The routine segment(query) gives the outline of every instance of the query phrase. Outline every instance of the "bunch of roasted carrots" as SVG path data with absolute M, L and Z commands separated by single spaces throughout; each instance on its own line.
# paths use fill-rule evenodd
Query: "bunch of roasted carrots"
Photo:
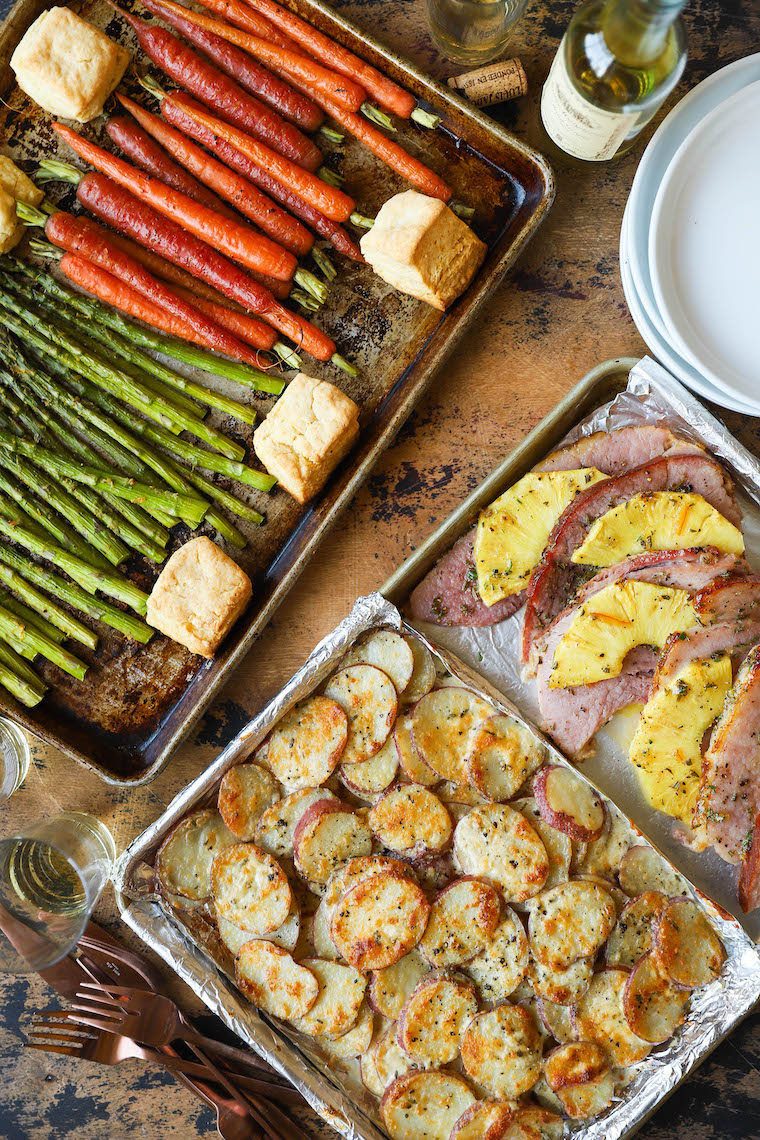
M 289 298 L 315 311 L 327 296 L 327 284 L 297 262 L 311 253 L 326 278 L 336 270 L 315 244 L 315 236 L 329 241 L 338 253 L 361 262 L 360 246 L 344 226 L 356 215 L 352 198 L 321 168 L 322 153 L 308 133 L 324 127 L 325 113 L 367 145 L 391 167 L 421 191 L 448 201 L 451 191 L 437 175 L 373 125 L 364 114 L 383 122 L 386 112 L 427 121 L 412 96 L 368 64 L 271 0 L 202 0 L 215 16 L 196 13 L 171 0 L 143 0 L 145 7 L 174 29 L 152 25 L 118 9 L 130 24 L 143 51 L 179 88 L 166 92 L 151 78 L 141 82 L 160 102 L 160 117 L 121 93 L 118 97 L 127 115 L 111 118 L 107 133 L 132 165 L 58 122 L 53 129 L 97 172 L 84 174 L 65 163 L 43 162 L 41 180 L 64 179 L 77 183 L 77 199 L 99 222 L 55 211 L 47 218 L 27 207 L 21 215 L 28 224 L 45 224 L 46 238 L 62 250 L 61 269 L 70 280 L 138 321 L 258 369 L 269 365 L 261 353 L 272 351 L 292 364 L 298 359 L 279 333 L 308 355 L 354 370 L 338 353 L 334 341 L 310 321 L 282 303 Z

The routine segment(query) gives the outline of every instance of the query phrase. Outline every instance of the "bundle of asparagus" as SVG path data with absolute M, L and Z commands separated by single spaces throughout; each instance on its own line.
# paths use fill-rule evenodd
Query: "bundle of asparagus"
M 181 520 L 193 529 L 206 521 L 232 546 L 242 549 L 247 539 L 219 508 L 258 526 L 263 514 L 206 476 L 205 472 L 218 473 L 258 491 L 270 491 L 275 479 L 246 465 L 244 447 L 203 420 L 211 407 L 252 425 L 256 413 L 249 406 L 177 374 L 143 349 L 162 348 L 139 329 L 99 304 L 67 290 L 55 278 L 13 257 L 0 258 L 0 642 L 0 685 L 30 708 L 41 700 L 47 686 L 28 664 L 40 656 L 75 678 L 83 679 L 88 664 L 62 646 L 69 639 L 90 652 L 97 648 L 98 636 L 75 612 L 145 644 L 154 633 L 143 619 L 148 596 L 118 569 L 136 553 L 159 565 L 166 558 L 170 527 Z M 256 380 L 256 387 L 278 395 L 284 383 L 263 373 Z

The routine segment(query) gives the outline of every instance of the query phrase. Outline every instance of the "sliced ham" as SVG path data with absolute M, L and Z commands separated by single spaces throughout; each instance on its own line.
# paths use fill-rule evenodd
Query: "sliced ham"
M 755 824 L 760 808 L 760 646 L 756 645 L 749 653 L 740 668 L 731 691 L 713 731 L 709 746 L 704 756 L 700 788 L 693 820 L 701 835 L 727 861 L 737 863 L 750 851 Z
M 597 484 L 578 494 L 562 515 L 548 541 L 541 564 L 535 569 L 528 585 L 522 644 L 522 661 L 527 664 L 535 640 L 572 598 L 586 569 L 571 562 L 572 554 L 583 542 L 594 521 L 608 511 L 644 491 L 680 491 L 698 494 L 736 526 L 741 524 L 741 513 L 735 501 L 733 486 L 729 477 L 717 462 L 702 455 L 688 454 L 662 458 Z
M 487 608 L 478 595 L 474 557 L 475 527 L 473 527 L 439 560 L 413 592 L 410 601 L 411 616 L 415 620 L 450 626 L 485 626 L 500 623 L 517 612 L 525 602 L 525 592 L 511 596 Z M 533 469 L 537 471 L 575 470 L 584 467 L 593 467 L 613 477 L 663 455 L 702 455 L 704 450 L 700 446 L 680 439 L 667 428 L 659 425 L 641 425 L 622 429 L 610 433 L 596 432 L 554 452 Z
M 716 580 L 699 593 L 695 601 L 695 606 L 703 623 L 725 621 L 738 623 L 760 620 L 760 578 L 748 574 L 743 576 L 732 575 Z
M 634 556 L 615 566 L 603 569 L 584 586 L 575 601 L 556 618 L 544 638 L 543 650 L 537 662 L 537 681 L 539 705 L 546 730 L 567 755 L 580 758 L 588 752 L 588 745 L 595 733 L 616 712 L 632 703 L 645 702 L 648 698 L 657 666 L 659 651 L 649 646 L 636 646 L 627 654 L 621 672 L 616 676 L 588 685 L 560 688 L 549 687 L 553 663 L 558 644 L 576 616 L 579 607 L 595 594 L 613 582 L 629 578 L 692 592 L 702 589 L 715 573 L 722 573 L 735 558 L 731 555 L 721 555 L 716 550 L 690 550 L 655 552 Z
M 704 660 L 715 654 L 727 652 L 735 660 L 741 660 L 760 639 L 760 620 L 739 625 L 732 622 L 721 622 L 705 627 L 695 627 L 684 634 L 673 634 L 664 647 L 658 664 L 656 682 L 658 686 L 665 684 L 693 661 Z
M 742 860 L 738 884 L 738 896 L 741 907 L 746 914 L 760 907 L 760 814 L 755 821 L 751 839 Z

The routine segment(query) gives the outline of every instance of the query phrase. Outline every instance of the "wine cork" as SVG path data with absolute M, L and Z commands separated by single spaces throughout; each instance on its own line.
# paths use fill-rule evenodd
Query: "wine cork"
M 450 77 L 447 81 L 449 87 L 461 91 L 477 106 L 484 107 L 513 99 L 527 93 L 527 79 L 520 60 L 516 58 L 491 64 L 458 76 Z

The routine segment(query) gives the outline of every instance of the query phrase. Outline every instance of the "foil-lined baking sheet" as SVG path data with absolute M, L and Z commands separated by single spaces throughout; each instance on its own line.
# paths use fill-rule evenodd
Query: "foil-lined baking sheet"
M 737 499 L 742 510 L 747 561 L 756 569 L 760 569 L 760 463 L 715 417 L 662 367 L 646 357 L 632 369 L 626 391 L 593 412 L 569 431 L 562 443 L 569 443 L 599 430 L 609 431 L 639 424 L 665 424 L 681 436 L 704 446 L 727 467 L 737 486 Z M 736 895 L 737 868 L 726 863 L 713 851 L 697 852 L 689 849 L 676 838 L 677 823 L 653 809 L 645 802 L 635 771 L 628 759 L 628 746 L 637 727 L 639 705 L 621 711 L 596 734 L 596 751 L 579 768 L 639 826 L 689 880 L 726 910 L 736 915 L 756 942 L 760 937 L 760 910 L 743 916 Z M 519 649 L 523 610 L 508 620 L 490 628 L 439 627 L 417 622 L 414 626 L 473 666 L 521 709 L 535 724 L 541 724 L 535 680 L 522 677 Z
M 156 850 L 175 823 L 189 811 L 212 802 L 219 782 L 226 769 L 250 756 L 279 718 L 298 700 L 315 690 L 336 666 L 349 646 L 367 630 L 377 627 L 403 629 L 400 613 L 377 593 L 358 600 L 351 614 L 318 645 L 302 668 L 264 710 L 246 726 L 205 772 L 178 794 L 161 817 L 128 847 L 116 866 L 115 882 L 122 919 L 189 984 L 198 997 L 250 1046 L 296 1086 L 313 1109 L 348 1140 L 379 1140 L 384 1136 L 377 1112 L 377 1101 L 362 1087 L 355 1062 L 343 1068 L 331 1067 L 315 1042 L 258 1013 L 237 991 L 223 967 L 199 941 L 192 917 L 169 911 L 155 890 L 153 864 Z M 626 1071 L 627 1082 L 608 1111 L 597 1120 L 583 1123 L 567 1122 L 566 1133 L 587 1140 L 619 1140 L 632 1134 L 705 1056 L 750 1011 L 760 996 L 760 954 L 737 921 L 707 900 L 701 899 L 725 945 L 728 956 L 720 978 L 694 995 L 687 1022 L 666 1045 L 657 1047 L 644 1062 Z M 515 705 L 471 667 L 423 636 L 423 640 L 438 658 L 440 672 L 448 672 L 503 711 L 529 724 Z M 567 761 L 547 742 L 548 760 L 566 765 Z M 633 827 L 634 842 L 642 842 L 639 831 Z

